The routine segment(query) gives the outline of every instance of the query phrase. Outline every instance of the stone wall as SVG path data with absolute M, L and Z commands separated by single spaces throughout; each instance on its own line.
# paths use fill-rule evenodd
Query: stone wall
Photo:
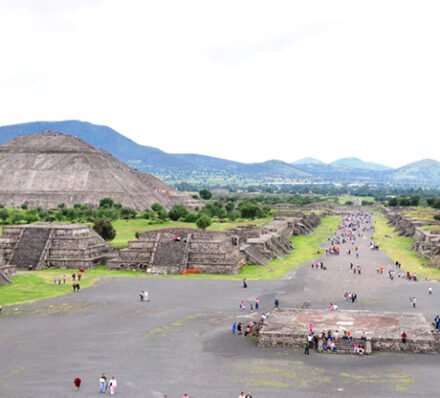
M 61 268 L 74 268 L 78 267 L 89 268 L 102 264 L 112 255 L 112 248 L 94 231 L 87 226 L 72 224 L 35 224 L 3 227 L 3 234 L 0 238 L 0 247 L 6 265 L 14 265 L 23 269 L 37 269 L 50 267 Z

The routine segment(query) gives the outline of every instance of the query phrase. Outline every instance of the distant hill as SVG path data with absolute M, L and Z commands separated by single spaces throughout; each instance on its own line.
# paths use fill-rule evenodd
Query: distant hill
M 355 157 L 340 159 L 330 164 L 326 164 L 315 158 L 304 158 L 290 164 L 277 160 L 250 164 L 197 154 L 171 154 L 154 147 L 139 145 L 111 128 L 80 121 L 71 120 L 55 122 L 33 122 L 0 127 L 0 145 L 20 135 L 25 135 L 52 130 L 76 136 L 96 147 L 106 151 L 136 170 L 153 174 L 168 183 L 175 183 L 183 181 L 191 183 L 220 185 L 233 184 L 292 183 L 302 182 L 383 183 L 408 183 L 426 185 L 440 185 L 440 163 L 434 160 L 425 160 L 407 165 L 395 170 L 383 165 L 364 161 Z
M 432 185 L 440 185 L 440 162 L 430 159 L 426 159 L 411 163 L 397 169 L 392 172 L 392 180 L 396 182 L 407 183 L 427 184 Z
M 317 159 L 310 157 L 305 157 L 307 158 L 303 158 L 290 163 L 292 165 L 313 164 L 315 164 L 324 165 L 325 163 Z
M 228 183 L 289 182 L 304 178 L 311 177 L 306 173 L 282 161 L 272 161 L 249 164 L 196 154 L 170 154 L 153 147 L 143 146 L 138 144 L 108 127 L 75 120 L 52 122 L 42 121 L 19 124 L 0 127 L 0 145 L 20 135 L 26 135 L 51 130 L 73 135 L 78 137 L 96 147 L 107 151 L 131 167 L 141 171 L 149 172 L 170 183 L 182 181 L 195 182 Z
M 344 158 L 333 162 L 329 164 L 337 167 L 345 167 L 355 169 L 364 169 L 369 170 L 380 171 L 391 170 L 391 167 L 386 166 L 379 164 L 370 162 L 366 162 L 358 158 Z

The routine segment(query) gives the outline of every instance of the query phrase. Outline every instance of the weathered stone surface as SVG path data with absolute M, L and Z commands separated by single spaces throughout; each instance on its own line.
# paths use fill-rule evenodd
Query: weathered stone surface
M 373 351 L 398 351 L 421 352 L 434 352 L 436 348 L 436 340 L 433 334 L 432 329 L 422 314 L 414 313 L 401 313 L 361 311 L 337 311 L 302 309 L 287 308 L 274 310 L 259 333 L 259 344 L 263 346 L 303 346 L 306 340 L 309 323 L 312 323 L 315 332 L 319 335 L 322 330 L 338 331 L 340 339 L 344 330 L 351 330 L 354 342 L 362 342 L 361 337 L 364 331 Z M 404 331 L 407 335 L 407 343 L 402 343 L 401 336 Z
M 74 224 L 54 224 L 34 224 L 3 227 L 3 234 L 0 238 L 0 247 L 5 265 L 22 269 L 30 269 L 34 270 L 48 267 L 63 268 L 91 268 L 104 262 L 113 255 L 111 246 L 101 238 L 97 233 L 87 226 Z
M 74 136 L 52 132 L 47 132 L 18 137 L 0 146 L 0 202 L 6 206 L 14 206 L 26 203 L 31 207 L 52 208 L 63 202 L 70 207 L 75 203 L 89 204 L 96 207 L 101 199 L 107 197 L 138 210 L 150 209 L 153 203 L 159 202 L 168 210 L 175 204 L 183 204 L 190 208 L 197 206 L 198 202 L 170 187 L 150 174 L 135 171 L 108 153 L 96 148 Z

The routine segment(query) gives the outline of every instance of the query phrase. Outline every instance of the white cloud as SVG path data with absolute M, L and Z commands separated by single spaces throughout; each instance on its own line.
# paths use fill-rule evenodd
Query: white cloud
M 437 114 L 440 104 L 440 54 L 437 50 L 440 30 L 437 20 L 440 5 L 435 1 L 321 1 L 299 2 L 228 1 L 216 2 L 194 1 L 28 1 L 4 1 L 0 3 L 0 49 L 2 56 L 0 67 L 0 125 L 35 120 L 59 120 L 75 118 L 108 125 L 144 145 L 156 146 L 168 152 L 193 152 L 243 161 L 260 161 L 276 158 L 288 162 L 308 155 L 330 162 L 340 157 L 352 156 L 396 166 L 426 157 L 439 159 L 437 152 L 440 122 Z

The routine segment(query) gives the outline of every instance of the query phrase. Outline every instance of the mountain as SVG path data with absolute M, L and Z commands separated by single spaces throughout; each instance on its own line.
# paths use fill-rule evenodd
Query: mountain
M 107 152 L 137 171 L 151 173 L 148 180 L 154 181 L 152 174 L 168 183 L 186 182 L 200 184 L 220 185 L 235 184 L 242 185 L 249 184 L 330 182 L 353 183 L 405 183 L 427 185 L 440 185 L 439 161 L 425 160 L 407 165 L 395 170 L 383 165 L 364 161 L 357 158 L 346 158 L 327 164 L 313 158 L 305 158 L 289 164 L 278 160 L 271 160 L 259 163 L 245 163 L 197 154 L 171 154 L 154 147 L 139 145 L 111 128 L 80 121 L 71 120 L 69 121 L 49 122 L 45 121 L 19 124 L 0 127 L 0 145 L 18 136 L 31 134 L 52 130 L 76 136 L 90 144 Z
M 249 164 L 196 154 L 170 154 L 153 147 L 139 145 L 109 127 L 96 125 L 86 122 L 71 120 L 68 121 L 50 122 L 45 121 L 26 123 L 0 127 L 0 145 L 20 135 L 32 134 L 49 130 L 58 131 L 76 136 L 96 147 L 107 151 L 131 167 L 138 170 L 151 173 L 170 183 L 182 181 L 206 183 L 245 182 L 257 183 L 262 182 L 291 182 L 310 177 L 307 173 L 296 168 L 284 162 L 276 161 Z
M 138 210 L 150 209 L 152 204 L 158 202 L 168 210 L 175 204 L 183 204 L 191 208 L 200 204 L 191 198 L 159 181 L 153 176 L 133 170 L 107 152 L 98 149 L 78 137 L 49 131 L 38 134 L 19 136 L 0 146 L 0 203 L 10 206 L 26 203 L 31 207 L 53 208 L 63 202 L 70 207 L 77 203 L 98 206 L 101 199 L 108 197 L 115 201 Z
M 397 169 L 392 172 L 392 180 L 396 182 L 405 183 L 412 183 L 434 185 L 440 185 L 440 162 L 430 159 L 425 159 L 423 160 L 417 161 L 404 166 Z
M 352 158 L 343 158 L 333 162 L 329 164 L 337 167 L 345 167 L 353 169 L 363 169 L 377 171 L 381 171 L 390 170 L 393 168 L 375 163 L 370 162 L 366 162 L 358 158 Z
M 317 159 L 310 157 L 305 157 L 307 158 L 303 158 L 290 163 L 290 164 L 296 166 L 294 165 L 311 164 L 315 164 L 324 165 L 325 163 Z

